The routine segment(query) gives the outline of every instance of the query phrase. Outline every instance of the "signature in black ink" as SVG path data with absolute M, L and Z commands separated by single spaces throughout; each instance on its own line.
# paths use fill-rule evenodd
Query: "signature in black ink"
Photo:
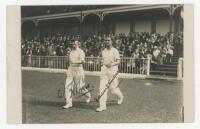
M 71 96 L 69 97 L 73 97 L 73 96 L 77 98 L 81 97 L 87 94 L 88 93 L 92 92 L 94 90 L 94 86 L 93 86 L 89 84 L 82 86 L 79 90 L 77 84 L 76 84 L 72 86 L 70 90 L 71 92 Z M 62 89 L 58 89 L 57 94 L 58 97 L 61 98 L 65 96 L 65 86 L 63 82 L 62 84 L 64 87 L 63 91 Z
M 111 84 L 117 76 L 119 72 L 118 70 L 113 76 L 112 79 L 110 79 L 106 85 L 105 89 L 103 90 L 97 98 L 94 99 L 97 101 L 101 100 L 100 99 L 105 93 L 109 88 Z

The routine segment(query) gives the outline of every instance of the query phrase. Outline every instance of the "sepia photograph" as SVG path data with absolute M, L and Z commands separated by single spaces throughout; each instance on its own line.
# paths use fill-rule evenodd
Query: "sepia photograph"
M 21 41 L 20 50 L 21 54 L 22 102 L 22 123 L 26 124 L 39 123 L 109 123 L 184 123 L 184 94 L 183 90 L 184 72 L 184 4 L 127 4 L 125 5 L 53 5 L 21 6 Z

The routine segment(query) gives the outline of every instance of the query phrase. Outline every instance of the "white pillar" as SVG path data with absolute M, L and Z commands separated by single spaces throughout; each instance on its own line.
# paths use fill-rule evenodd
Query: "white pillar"
M 183 73 L 183 58 L 179 58 L 178 62 L 177 71 L 177 76 L 178 80 L 182 80 L 183 75 L 182 77 Z

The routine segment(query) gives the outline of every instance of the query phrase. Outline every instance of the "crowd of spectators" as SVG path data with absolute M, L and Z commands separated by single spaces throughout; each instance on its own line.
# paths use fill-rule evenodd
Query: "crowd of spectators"
M 113 41 L 113 46 L 119 50 L 121 57 L 144 58 L 151 57 L 152 61 L 158 64 L 169 63 L 173 55 L 182 53 L 183 37 L 183 33 L 168 33 L 164 34 L 154 33 L 142 32 L 140 33 L 129 33 L 128 36 L 122 33 L 117 35 L 111 34 L 94 35 L 86 37 L 82 37 L 82 38 L 78 35 L 65 35 L 57 34 L 53 36 L 45 37 L 40 38 L 26 39 L 22 41 L 21 49 L 22 55 L 26 55 L 47 56 L 67 56 L 71 50 L 70 45 L 74 40 L 80 40 L 80 46 L 84 51 L 86 53 L 86 57 L 99 57 L 102 49 L 104 49 L 104 39 L 109 35 Z

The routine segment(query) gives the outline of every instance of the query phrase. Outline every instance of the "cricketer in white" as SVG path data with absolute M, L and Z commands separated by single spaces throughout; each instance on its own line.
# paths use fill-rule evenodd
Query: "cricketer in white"
M 118 66 L 120 62 L 120 56 L 118 50 L 112 46 L 112 41 L 110 37 L 108 37 L 106 38 L 105 47 L 106 47 L 102 52 L 102 63 L 100 79 L 100 85 L 99 92 L 101 96 L 99 100 L 99 107 L 95 110 L 99 112 L 106 110 L 106 106 L 107 96 L 108 89 L 119 98 L 118 100 L 118 104 L 122 104 L 124 96 L 123 95 L 118 86 L 118 76 L 116 76 L 110 85 L 107 85 L 109 81 L 113 79 L 114 75 L 118 72 Z M 106 91 L 107 86 L 109 86 L 109 87 Z
M 87 96 L 86 102 L 89 103 L 91 99 L 91 95 L 87 90 L 86 88 L 82 88 L 85 86 L 85 74 L 83 68 L 83 64 L 85 60 L 85 53 L 78 47 L 79 43 L 78 41 L 74 41 L 72 45 L 72 51 L 70 52 L 69 59 L 70 65 L 67 71 L 67 76 L 65 86 L 65 94 L 66 104 L 62 107 L 66 109 L 72 107 L 72 95 L 75 89 L 78 92 L 85 92 L 86 98 Z

